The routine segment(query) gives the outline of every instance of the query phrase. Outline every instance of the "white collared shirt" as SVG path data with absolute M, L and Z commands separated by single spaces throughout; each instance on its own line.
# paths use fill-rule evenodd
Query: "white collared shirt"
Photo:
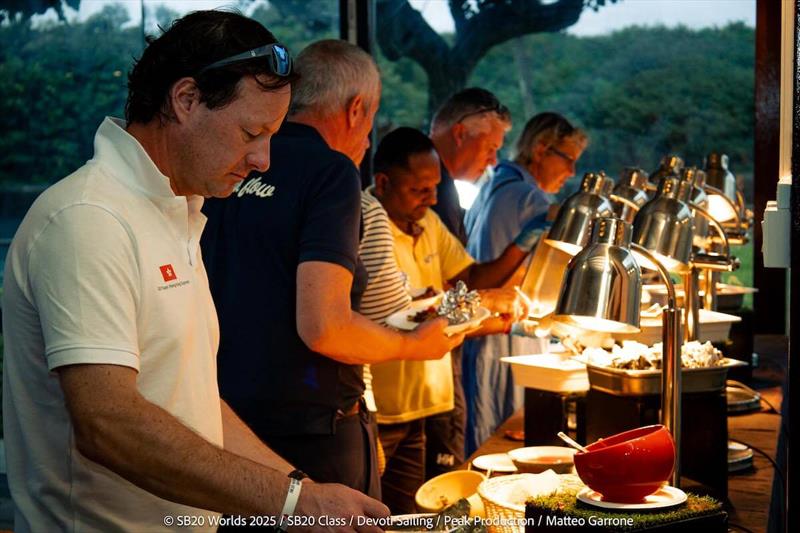
M 202 198 L 177 196 L 137 140 L 125 131 L 122 122 L 107 118 L 96 132 L 94 159 L 44 192 L 29 210 L 12 242 L 6 262 L 3 313 L 5 341 L 4 382 L 4 425 L 9 484 L 15 505 L 15 531 L 163 531 L 165 515 L 213 514 L 164 500 L 137 487 L 78 453 L 56 368 L 74 364 L 114 364 L 136 369 L 138 390 L 148 400 L 165 409 L 207 440 L 221 447 L 223 442 L 220 402 L 216 378 L 216 354 L 219 340 L 218 325 L 198 244 L 206 220 L 200 211 Z

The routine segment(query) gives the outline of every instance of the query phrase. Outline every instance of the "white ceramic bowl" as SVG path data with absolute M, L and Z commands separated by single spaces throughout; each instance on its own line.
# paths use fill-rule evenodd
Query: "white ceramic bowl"
M 574 465 L 574 457 L 576 450 L 572 448 L 552 446 L 536 446 L 515 449 L 507 452 L 520 473 L 540 473 L 548 470 L 552 470 L 558 474 L 563 474 L 571 472 Z
M 470 496 L 476 495 L 478 486 L 487 479 L 485 475 L 479 472 L 466 470 L 455 470 L 435 477 L 424 483 L 417 491 L 415 497 L 415 502 L 419 511 L 436 513 L 462 498 L 470 499 L 471 508 L 470 516 L 482 515 L 482 509 L 476 509 L 476 503 L 480 506 L 480 498 Z

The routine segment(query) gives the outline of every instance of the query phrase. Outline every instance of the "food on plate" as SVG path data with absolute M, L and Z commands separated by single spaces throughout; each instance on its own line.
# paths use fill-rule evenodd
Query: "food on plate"
M 444 293 L 442 300 L 438 308 L 439 315 L 447 317 L 450 325 L 460 324 L 468 321 L 472 319 L 480 306 L 480 297 L 476 290 L 469 291 L 466 285 L 463 281 L 458 281 L 455 287 L 450 289 Z
M 480 306 L 480 297 L 476 291 L 468 291 L 466 284 L 462 281 L 458 281 L 455 287 L 447 291 L 443 294 L 441 302 L 438 307 L 432 306 L 408 316 L 408 320 L 415 323 L 421 323 L 439 316 L 447 317 L 450 326 L 465 323 L 472 319 Z
M 438 292 L 431 286 L 429 286 L 420 292 L 412 296 L 413 301 L 426 299 L 429 298 L 434 297 L 438 295 Z
M 651 347 L 635 341 L 625 340 L 621 346 L 615 344 L 610 352 L 602 348 L 587 348 L 583 351 L 583 355 L 589 363 L 600 366 L 631 370 L 657 370 L 661 369 L 662 353 L 662 343 L 656 343 Z M 724 365 L 724 355 L 709 342 L 689 341 L 682 346 L 681 363 L 683 368 L 706 368 Z
M 408 320 L 415 323 L 421 323 L 439 316 L 436 306 L 431 306 L 412 315 L 408 315 Z

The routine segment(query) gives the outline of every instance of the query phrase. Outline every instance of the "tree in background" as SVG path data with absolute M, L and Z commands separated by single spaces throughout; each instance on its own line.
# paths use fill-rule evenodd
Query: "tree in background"
M 651 171 L 664 153 L 676 152 L 692 164 L 700 164 L 704 154 L 715 148 L 729 153 L 735 173 L 752 176 L 753 144 L 754 29 L 738 23 L 724 27 L 695 30 L 657 27 L 629 28 L 607 35 L 583 38 L 561 32 L 524 35 L 492 47 L 475 66 L 465 83 L 482 86 L 496 93 L 512 110 L 514 129 L 507 137 L 509 146 L 528 117 L 535 112 L 550 110 L 560 111 L 589 131 L 592 140 L 578 171 L 603 169 L 615 177 L 624 165 L 638 165 Z M 39 21 L 35 26 L 19 17 L 0 26 L 0 183 L 48 184 L 69 174 L 91 156 L 94 131 L 105 115 L 122 116 L 126 92 L 127 71 L 142 49 L 141 28 L 131 25 L 125 8 L 109 5 L 85 21 Z M 243 0 L 253 18 L 265 24 L 295 54 L 313 40 L 338 37 L 338 3 L 334 0 L 278 0 L 257 6 Z M 422 67 L 408 56 L 392 62 L 378 52 L 377 59 L 382 72 L 383 94 L 377 123 L 379 132 L 401 125 L 424 128 L 428 120 L 428 80 Z M 147 16 L 149 33 L 157 32 L 154 22 L 166 27 L 177 14 L 153 1 Z M 518 80 L 524 73 L 526 80 L 522 87 Z M 455 41 L 455 36 L 445 36 L 447 42 Z
M 412 8 L 407 0 L 378 0 L 376 37 L 385 56 L 393 62 L 403 57 L 409 57 L 422 66 L 428 78 L 428 109 L 431 113 L 450 95 L 464 88 L 471 73 L 481 59 L 492 47 L 523 35 L 544 32 L 556 32 L 575 24 L 586 6 L 597 10 L 608 0 L 559 0 L 544 2 L 540 0 L 449 0 L 450 11 L 454 21 L 456 33 L 450 42 L 430 27 L 420 12 Z
M 0 0 L 0 22 L 4 22 L 7 17 L 11 21 L 20 19 L 25 20 L 30 19 L 31 16 L 45 14 L 50 8 L 54 9 L 61 20 L 65 19 L 63 8 L 65 4 L 73 9 L 78 10 L 81 0 Z
M 128 11 L 118 4 L 104 6 L 103 10 L 81 23 L 47 22 L 34 29 L 29 19 L 0 25 L 0 85 L 4 94 L 0 101 L 0 182 L 47 183 L 71 173 L 92 155 L 92 146 L 95 129 L 106 115 L 121 116 L 126 96 L 127 74 L 132 58 L 141 54 L 141 38 L 138 28 L 122 28 L 128 20 Z
M 702 165 L 705 154 L 714 150 L 723 151 L 731 157 L 732 169 L 747 180 L 752 180 L 753 159 L 755 34 L 753 29 L 740 22 L 723 27 L 694 30 L 683 27 L 630 27 L 607 35 L 580 37 L 564 33 L 529 35 L 499 46 L 488 53 L 473 71 L 468 84 L 483 86 L 495 92 L 512 110 L 515 127 L 506 139 L 514 140 L 531 112 L 525 109 L 525 96 L 536 104 L 533 112 L 551 110 L 563 113 L 589 132 L 591 142 L 580 162 L 580 170 L 604 170 L 616 177 L 624 166 L 637 165 L 649 171 L 655 170 L 660 158 L 667 153 L 678 153 L 691 165 Z M 521 68 L 529 77 L 529 94 L 522 94 L 511 61 L 514 46 L 528 51 Z

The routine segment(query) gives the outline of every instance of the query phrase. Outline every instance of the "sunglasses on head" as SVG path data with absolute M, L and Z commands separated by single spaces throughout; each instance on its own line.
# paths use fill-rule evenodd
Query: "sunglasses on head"
M 286 77 L 290 75 L 292 71 L 292 59 L 286 47 L 278 42 L 270 45 L 261 46 L 217 61 L 201 69 L 198 73 L 198 76 L 209 70 L 218 68 L 243 61 L 258 58 L 267 58 L 271 73 L 279 77 Z
M 460 123 L 467 118 L 481 114 L 489 112 L 496 112 L 499 116 L 504 117 L 508 115 L 509 111 L 507 107 L 498 102 L 497 102 L 492 105 L 482 107 L 476 110 L 466 113 L 459 118 L 456 122 L 456 124 Z

